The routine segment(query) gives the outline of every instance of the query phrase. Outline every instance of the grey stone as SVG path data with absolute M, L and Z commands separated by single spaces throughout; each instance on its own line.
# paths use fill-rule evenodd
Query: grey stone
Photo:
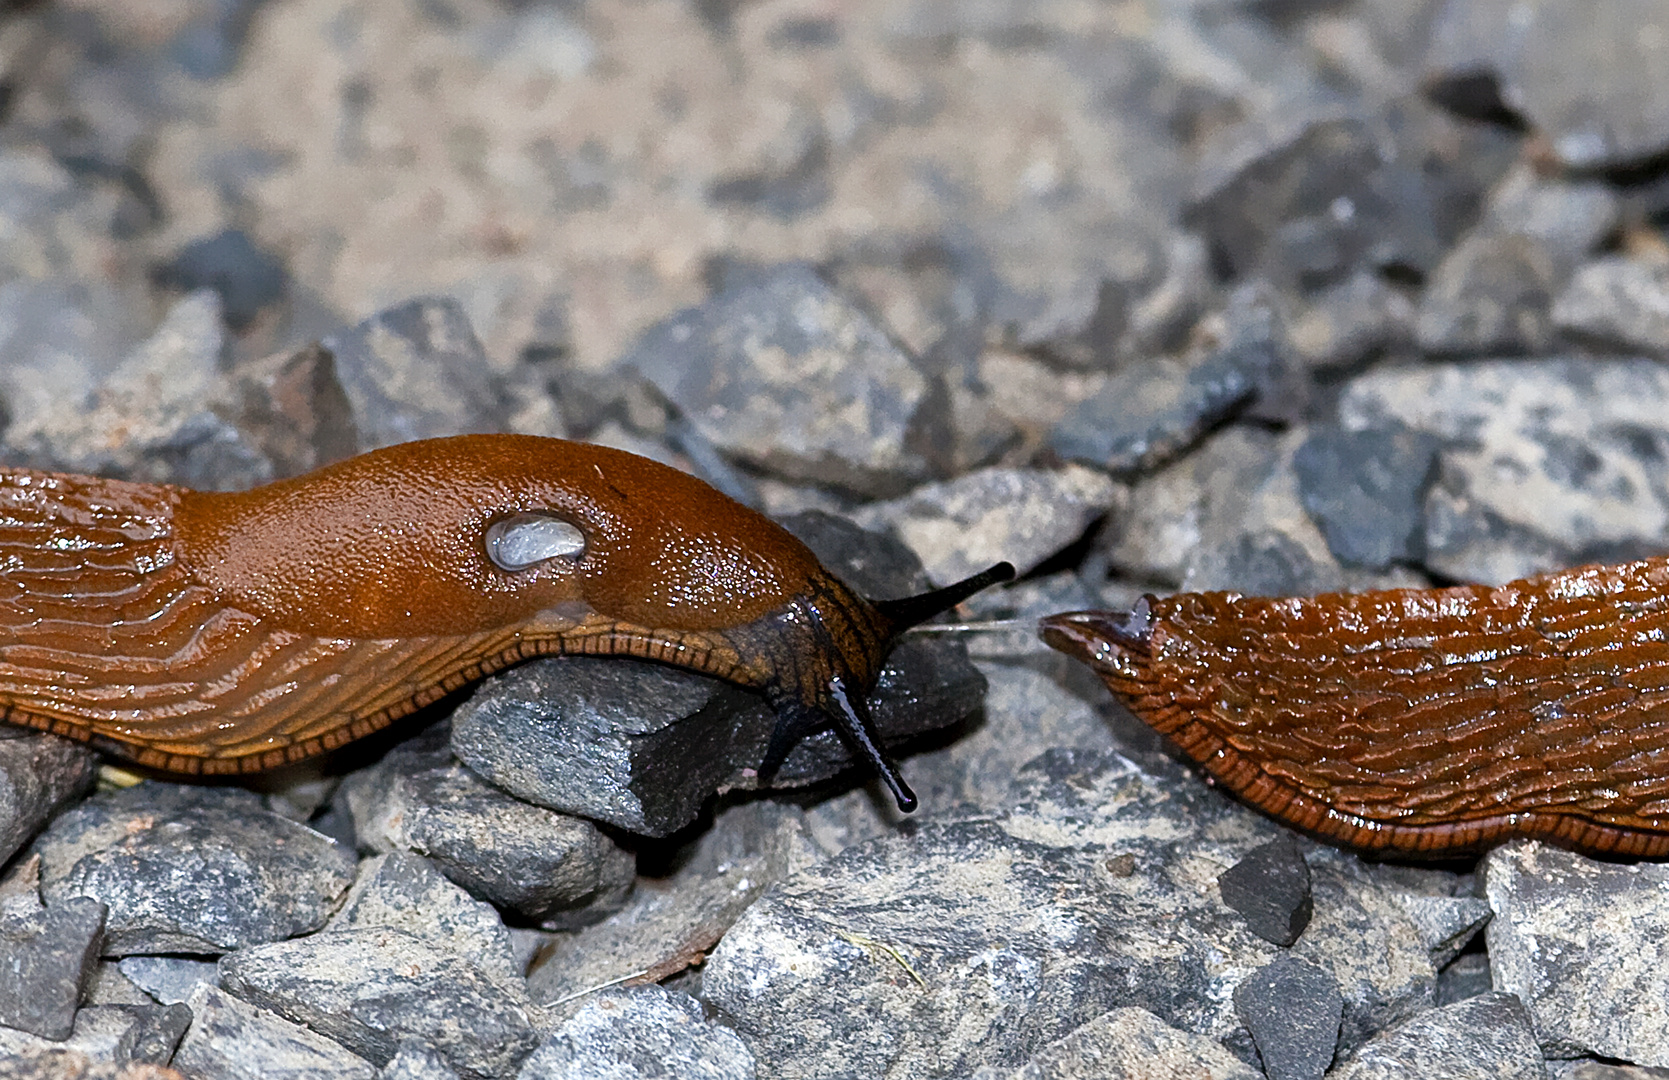
M 407 1038 L 400 1041 L 397 1052 L 380 1072 L 378 1080 L 457 1080 L 458 1073 L 451 1068 L 439 1051 L 426 1041 L 418 1038 Z
M 705 437 L 729 457 L 792 480 L 833 486 L 868 495 L 893 495 L 925 477 L 924 461 L 906 445 L 912 417 L 928 391 L 926 377 L 878 327 L 807 267 L 790 264 L 758 274 L 697 307 L 674 316 L 648 331 L 619 364 L 645 375 L 684 410 Z
M 1326 373 L 1354 369 L 1382 352 L 1398 349 L 1412 342 L 1416 312 L 1411 299 L 1376 273 L 1360 272 L 1312 297 L 1288 322 L 1288 333 L 1294 360 L 1304 371 Z
M 1304 506 L 1321 529 L 1332 552 L 1343 565 L 1382 570 L 1397 562 L 1414 563 L 1422 556 L 1425 538 L 1423 508 L 1427 491 L 1435 478 L 1440 441 L 1431 434 L 1392 427 L 1354 432 L 1331 428 L 1314 429 L 1292 458 Z
M 1431 277 L 1421 301 L 1416 324 L 1416 342 L 1426 353 L 1475 355 L 1529 353 L 1545 350 L 1552 342 L 1552 301 L 1560 284 L 1553 259 L 1538 240 L 1518 233 L 1471 235 L 1450 251 Z
M 191 1019 L 190 1011 L 182 1006 L 163 1007 L 153 1004 L 149 1006 L 100 1005 L 83 1007 L 76 1012 L 73 1030 L 63 1038 L 52 1039 L 0 1026 L 0 1077 L 9 1075 L 4 1071 L 6 1063 L 23 1057 L 61 1049 L 85 1056 L 93 1061 L 119 1065 L 163 1064 L 167 1061 Z M 80 1074 L 72 1072 L 68 1076 L 80 1078 Z
M 402 850 L 363 861 L 340 910 L 329 920 L 328 931 L 387 927 L 402 930 L 439 948 L 470 960 L 488 974 L 507 981 L 522 975 L 512 953 L 510 936 L 494 907 L 475 900 L 441 874 L 428 860 Z
M 625 907 L 600 923 L 553 940 L 528 977 L 528 992 L 536 1002 L 550 1004 L 629 977 L 638 982 L 659 982 L 705 957 L 742 912 L 773 883 L 821 856 L 811 840 L 801 810 L 768 802 L 753 802 L 724 809 L 701 837 L 671 859 L 676 867 L 670 875 L 641 877 Z
M 1309 870 L 1291 833 L 1283 832 L 1280 836 L 1254 849 L 1219 876 L 1217 882 L 1224 903 L 1242 914 L 1253 932 L 1273 944 L 1284 947 L 1292 945 L 1306 928 L 1313 913 L 1313 902 Z
M 87 984 L 83 991 L 82 1002 L 88 1005 L 154 1005 L 160 1000 L 142 989 L 125 975 L 119 967 L 120 961 L 102 960 L 97 963 Z
M 518 980 L 513 984 L 494 979 L 463 958 L 437 950 L 420 939 L 394 929 L 324 931 L 311 937 L 247 948 L 221 959 L 221 981 L 226 990 L 261 1008 L 267 1008 L 334 1039 L 378 1066 L 388 1064 L 407 1035 L 427 1039 L 461 1076 L 474 1079 L 507 1076 L 537 1044 L 532 1009 Z
M 410 851 L 430 859 L 440 871 L 472 895 L 539 920 L 599 903 L 606 909 L 631 882 L 632 860 L 590 822 L 518 801 L 454 762 L 443 747 L 444 729 L 435 739 L 425 735 L 401 745 L 375 766 L 350 776 L 342 789 L 360 843 L 374 852 Z
M 1427 499 L 1426 565 L 1450 578 L 1496 583 L 1593 559 L 1615 559 L 1656 551 L 1669 527 L 1669 495 L 1659 463 L 1669 443 L 1669 373 L 1648 360 L 1571 358 L 1516 362 L 1504 361 L 1379 369 L 1352 380 L 1339 400 L 1340 422 L 1349 429 L 1376 428 L 1391 420 L 1444 440 L 1439 478 Z
M 1092 1019 L 1069 1034 L 1039 1049 L 1025 1064 L 1017 1068 L 982 1066 L 972 1074 L 972 1080 L 1213 1080 L 1261 1080 L 1263 1073 L 1238 1059 L 1213 1040 L 1176 1029 L 1143 1008 L 1129 1007 L 1114 1009 Z
M 96 1060 L 84 1052 L 53 1046 L 18 1051 L 16 1056 L 0 1062 L 0 1077 L 4 1080 L 179 1080 L 181 1073 L 146 1065 L 118 1065 Z
M 161 1065 L 169 1064 L 194 1017 L 189 1007 L 180 1003 L 165 1005 L 116 1005 L 95 1007 L 119 1010 L 134 1020 L 133 1035 L 127 1054 L 129 1061 Z
M 1658 155 L 1669 145 L 1669 93 L 1657 75 L 1664 59 L 1660 38 L 1669 33 L 1668 16 L 1654 0 L 1626 0 L 1593 8 L 1573 7 L 1555 0 L 1485 0 L 1481 2 L 1449 0 L 1433 27 L 1426 68 L 1435 75 L 1453 75 L 1487 69 L 1499 80 L 1503 99 L 1549 138 L 1562 163 L 1572 168 L 1591 169 L 1627 164 Z
M 320 928 L 352 880 L 354 862 L 348 851 L 313 831 L 260 808 L 258 797 L 244 791 L 147 782 L 121 791 L 100 794 L 60 816 L 33 846 L 42 858 L 41 892 L 49 905 L 62 898 L 87 895 L 108 907 L 103 948 L 106 957 L 145 953 L 216 953 Z
M 1214 876 L 1269 835 L 1268 826 L 1198 786 L 1164 786 L 1110 757 L 1057 751 L 1037 760 L 1016 782 L 1014 806 L 1004 814 L 920 823 L 911 836 L 862 843 L 779 882 L 751 906 L 712 953 L 702 977 L 703 997 L 722 1011 L 750 1045 L 761 1073 L 786 1080 L 837 1073 L 865 1075 L 971 1071 L 977 1065 L 1018 1066 L 1031 1052 L 1111 1008 L 1138 1004 L 1185 1031 L 1222 1039 L 1240 1026 L 1226 1005 L 1230 987 L 1275 953 L 1215 899 Z M 886 1039 L 876 1039 L 876 1014 L 889 1016 Z
M 1081 465 L 1055 470 L 985 469 L 948 482 L 927 485 L 897 500 L 864 506 L 853 519 L 871 530 L 889 527 L 921 558 L 931 581 L 945 585 L 972 575 L 999 561 L 1011 561 L 1021 576 L 1079 538 L 1090 525 L 1117 506 L 1124 489 L 1105 475 Z
M 1256 1044 L 1268 1080 L 1319 1080 L 1332 1062 L 1339 1039 L 1343 1000 L 1333 976 L 1322 968 L 1284 954 L 1241 982 L 1234 990 L 1235 1009 Z
M 377 1080 L 377 1068 L 331 1039 L 207 985 L 197 988 L 188 1003 L 194 1018 L 171 1063 L 195 1080 L 266 1080 L 276 1074 L 291 1080 Z
M 0 953 L 6 960 L 0 967 L 0 1024 L 57 1040 L 67 1038 L 73 1029 L 75 1014 L 98 959 L 104 926 L 105 907 L 97 901 L 83 897 L 68 897 L 31 913 L 12 909 L 0 912 Z
M 499 787 L 539 805 L 604 821 L 642 834 L 665 836 L 689 824 L 714 792 L 754 788 L 777 716 L 757 697 L 704 676 L 623 658 L 565 658 L 525 665 L 489 682 L 454 716 L 452 746 L 457 756 Z M 986 683 L 959 642 L 910 635 L 892 649 L 869 699 L 873 723 L 885 745 L 959 724 L 977 712 Z M 806 513 L 782 522 L 861 594 L 885 599 L 907 595 L 927 587 L 915 558 L 897 539 L 878 536 L 828 514 Z M 791 751 L 771 783 L 791 787 L 825 780 L 853 767 L 852 753 L 834 730 L 810 734 Z
M 1528 1012 L 1516 996 L 1508 993 L 1486 993 L 1464 1001 L 1424 1012 L 1356 1049 L 1330 1076 L 1339 1080 L 1396 1080 L 1412 1076 L 1439 1076 L 1452 1080 L 1545 1080 L 1547 1071 Z
M 287 287 L 288 278 L 283 265 L 276 256 L 258 247 L 243 230 L 227 229 L 213 235 L 188 242 L 155 272 L 160 284 L 187 292 L 210 288 L 220 297 L 222 316 L 233 330 L 246 329 L 264 308 L 280 300 Z
M 503 430 L 498 418 L 501 404 L 491 380 L 492 370 L 461 305 L 451 298 L 419 298 L 391 307 L 354 326 L 326 337 L 322 343 L 334 358 L 336 375 L 351 404 L 361 452 L 416 439 Z
M 219 986 L 218 966 L 215 962 L 196 960 L 184 957 L 150 956 L 131 956 L 119 961 L 119 970 L 138 987 L 163 1004 L 176 1004 L 188 1001 L 200 983 L 215 988 Z
M 0 865 L 4 865 L 63 805 L 92 786 L 95 756 L 85 746 L 56 736 L 7 729 L 0 732 Z
M 1462 953 L 1440 971 L 1436 1001 L 1437 1006 L 1451 1005 L 1493 990 L 1493 981 L 1487 954 L 1481 951 Z
M 1599 862 L 1529 841 L 1496 849 L 1484 860 L 1485 891 L 1495 915 L 1485 932 L 1495 988 L 1517 995 L 1529 1011 L 1543 1052 L 1555 1057 L 1604 1056 L 1650 1066 L 1669 1066 L 1669 1020 L 1655 1004 L 1668 991 L 1669 975 L 1641 943 L 1661 939 L 1665 915 L 1661 899 L 1669 882 L 1669 868 L 1654 864 L 1621 865 Z
M 523 1064 L 516 1080 L 560 1080 L 581 1076 L 606 1076 L 614 1080 L 634 1080 L 672 1076 L 694 1080 L 752 1080 L 756 1075 L 754 1057 L 737 1034 L 706 1019 L 699 1001 L 650 985 L 628 989 L 607 990 L 592 996 L 557 1027 Z
M 1601 257 L 1581 268 L 1556 300 L 1552 313 L 1553 321 L 1563 331 L 1604 345 L 1642 353 L 1661 354 L 1669 350 L 1669 262 L 1651 262 L 1618 256 Z
M 1482 897 L 1395 893 L 1395 897 L 1427 947 L 1433 966 L 1441 969 L 1450 964 L 1487 924 L 1492 915 L 1488 903 Z

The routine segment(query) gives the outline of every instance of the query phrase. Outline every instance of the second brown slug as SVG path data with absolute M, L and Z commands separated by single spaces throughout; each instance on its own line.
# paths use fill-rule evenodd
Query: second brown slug
M 618 450 L 530 436 L 467 436 L 398 445 L 245 493 L 221 493 L 21 470 L 0 470 L 0 717 L 113 748 L 145 766 L 181 773 L 250 773 L 305 759 L 371 733 L 487 674 L 534 655 L 634 656 L 703 673 L 763 693 L 779 717 L 761 773 L 769 776 L 801 737 L 832 725 L 883 777 L 903 810 L 916 800 L 875 738 L 865 700 L 898 633 L 1013 573 L 1005 563 L 948 588 L 906 599 L 874 602 L 856 596 L 783 528 L 682 472 Z
M 1273 599 L 1221 593 L 1144 597 L 1130 613 L 1076 612 L 1043 619 L 1044 641 L 1090 664 L 1137 716 L 1164 734 L 1223 786 L 1282 821 L 1324 839 L 1369 852 L 1431 857 L 1474 852 L 1513 837 L 1535 837 L 1590 853 L 1649 858 L 1669 857 L 1669 558 L 1609 566 L 1591 566 L 1506 584 Z

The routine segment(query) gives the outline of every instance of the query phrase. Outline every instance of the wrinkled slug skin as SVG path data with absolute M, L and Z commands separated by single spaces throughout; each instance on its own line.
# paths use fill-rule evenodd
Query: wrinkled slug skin
M 870 607 L 828 574 L 810 551 L 774 523 L 680 472 L 623 452 L 551 439 L 514 436 L 467 436 L 399 445 L 248 492 L 226 494 L 20 470 L 0 471 L 0 702 L 6 720 L 108 745 L 147 766 L 187 773 L 249 772 L 300 760 L 371 732 L 491 671 L 534 655 L 571 653 L 655 659 L 757 689 L 815 697 L 832 672 L 867 694 L 887 648 Z M 585 551 L 507 573 L 489 560 L 483 536 L 495 520 L 546 510 L 579 527 Z
M 1536 837 L 1590 853 L 1652 858 L 1669 856 L 1669 559 L 1652 559 L 1615 566 L 1592 566 L 1491 587 L 1465 587 L 1262 600 L 1225 592 L 1150 599 L 1134 613 L 1083 612 L 1051 616 L 1041 624 L 1044 641 L 1092 665 L 1127 706 L 1230 791 L 1288 824 L 1335 843 L 1365 851 L 1431 857 L 1473 852 L 1513 837 Z

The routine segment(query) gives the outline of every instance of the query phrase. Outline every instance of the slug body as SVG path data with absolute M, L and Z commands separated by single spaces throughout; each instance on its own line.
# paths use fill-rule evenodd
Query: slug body
M 247 773 L 294 762 L 362 737 L 492 671 L 536 655 L 627 655 L 700 672 L 764 693 L 780 721 L 763 772 L 773 771 L 800 736 L 833 724 L 883 773 L 902 806 L 914 800 L 875 742 L 864 704 L 896 633 L 1004 575 L 1001 569 L 925 597 L 873 603 L 856 596 L 787 531 L 690 476 L 634 455 L 594 446 L 526 436 L 468 436 L 398 445 L 248 492 L 222 493 L 26 471 L 0 472 L 0 707 L 9 721 L 109 745 L 144 765 L 180 773 Z
M 1669 856 L 1669 559 L 1652 559 L 1616 566 L 1595 566 L 1489 587 L 1403 590 L 1271 600 L 1224 593 L 1145 597 L 1131 613 L 1081 612 L 1051 616 L 1041 623 L 1045 642 L 1090 664 L 1137 716 L 1164 734 L 1225 788 L 1295 828 L 1357 850 L 1429 857 L 1474 852 L 1513 837 L 1534 837 L 1592 853 L 1650 858 Z

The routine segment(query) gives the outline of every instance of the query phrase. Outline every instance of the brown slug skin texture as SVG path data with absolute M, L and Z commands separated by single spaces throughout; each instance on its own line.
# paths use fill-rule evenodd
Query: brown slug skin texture
M 607 448 L 526 436 L 467 436 L 398 445 L 248 492 L 227 494 L 20 470 L 0 471 L 0 711 L 6 720 L 104 744 L 148 766 L 183 773 L 251 772 L 296 761 L 363 736 L 493 671 L 534 655 L 576 654 L 637 657 L 693 670 L 763 692 L 781 717 L 776 759 L 814 722 L 836 722 L 905 797 L 908 793 L 873 743 L 863 702 L 903 621 L 852 593 L 788 532 L 695 479 L 652 461 Z M 485 536 L 497 521 L 540 510 L 578 528 L 585 550 L 507 572 L 490 561 Z
M 1669 858 L 1669 558 L 1587 567 L 1503 585 L 1270 599 L 1218 593 L 1147 597 L 1133 613 L 1077 612 L 1044 618 L 1040 632 L 1047 643 L 1091 665 L 1120 699 L 1231 792 L 1289 825 L 1334 843 L 1368 852 L 1431 858 L 1475 852 L 1515 837 L 1532 837 L 1598 855 Z

